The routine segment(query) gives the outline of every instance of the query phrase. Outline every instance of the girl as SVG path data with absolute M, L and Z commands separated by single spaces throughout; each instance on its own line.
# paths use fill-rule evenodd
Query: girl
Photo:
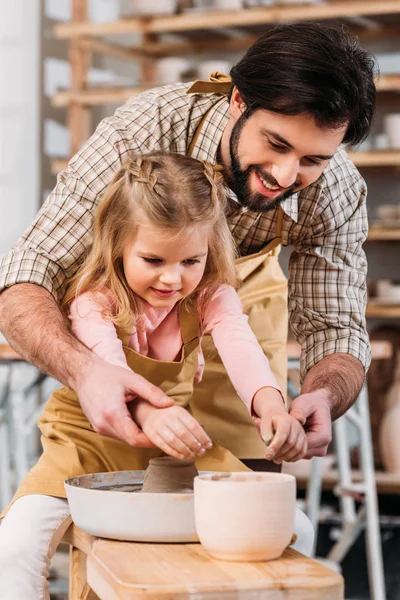
M 74 332 L 79 339 L 107 362 L 135 371 L 159 387 L 175 401 L 170 407 L 157 408 L 136 397 L 130 404 L 132 417 L 141 428 L 150 448 L 131 447 L 124 442 L 104 437 L 95 432 L 85 417 L 74 391 L 64 388 L 53 393 L 38 424 L 42 433 L 43 455 L 21 484 L 0 530 L 0 586 L 3 600 L 22 598 L 48 598 L 46 578 L 49 560 L 70 522 L 63 482 L 66 478 L 86 473 L 146 468 L 150 458 L 165 453 L 180 459 L 188 457 L 196 458 L 196 467 L 208 470 L 244 470 L 244 465 L 210 438 L 186 408 L 196 382 L 200 381 L 204 364 L 200 341 L 205 334 L 210 334 L 233 384 L 254 418 L 263 438 L 274 436 L 266 457 L 276 455 L 281 460 L 297 460 L 306 454 L 306 438 L 302 426 L 286 412 L 282 397 L 265 356 L 248 324 L 235 289 L 236 284 L 234 243 L 225 218 L 226 200 L 222 176 L 218 169 L 183 155 L 159 152 L 130 158 L 116 174 L 97 209 L 94 221 L 92 248 L 80 270 L 70 281 L 64 300 Z

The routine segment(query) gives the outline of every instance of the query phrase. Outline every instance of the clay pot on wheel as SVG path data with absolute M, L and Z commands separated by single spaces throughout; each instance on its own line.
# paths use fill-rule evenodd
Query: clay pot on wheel
M 266 561 L 278 558 L 289 544 L 293 533 L 295 514 L 296 486 L 294 477 L 290 474 L 253 472 L 255 473 L 225 473 L 202 475 L 195 478 L 194 487 L 194 500 L 196 528 L 200 541 L 208 552 L 217 559 L 236 561 Z
M 149 493 L 189 493 L 193 491 L 193 478 L 199 474 L 192 459 L 179 460 L 168 456 L 155 458 L 150 459 L 148 467 L 146 471 L 143 486 L 140 492 Z

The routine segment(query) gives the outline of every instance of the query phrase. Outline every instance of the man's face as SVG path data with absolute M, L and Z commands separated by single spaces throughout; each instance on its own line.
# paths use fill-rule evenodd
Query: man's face
M 231 167 L 231 177 L 230 186 L 237 196 L 241 205 L 255 211 L 264 212 L 274 209 L 288 196 L 308 186 L 318 179 L 328 162 L 342 141 L 346 131 L 347 125 L 334 130 L 322 129 L 316 125 L 313 117 L 307 114 L 288 116 L 266 110 L 258 109 L 248 117 L 245 112 L 240 113 L 232 129 L 229 144 Z

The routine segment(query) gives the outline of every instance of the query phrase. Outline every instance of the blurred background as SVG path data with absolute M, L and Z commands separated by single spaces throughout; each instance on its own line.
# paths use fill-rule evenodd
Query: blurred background
M 313 0 L 69 0 L 0 0 L 0 256 L 6 253 L 29 224 L 56 182 L 56 175 L 88 138 L 99 122 L 131 96 L 149 88 L 172 82 L 207 78 L 210 73 L 217 70 L 227 73 L 252 42 L 276 24 L 297 21 L 315 21 L 349 27 L 376 56 L 379 67 L 377 116 L 370 137 L 360 146 L 351 150 L 350 155 L 367 182 L 370 232 L 365 248 L 369 263 L 368 325 L 372 339 L 389 342 L 391 350 L 389 355 L 373 361 L 368 378 L 376 486 L 379 497 L 387 598 L 400 600 L 400 587 L 396 566 L 400 552 L 400 261 L 400 0 Z M 324 557 L 339 534 L 338 502 L 334 491 L 338 476 L 333 453 L 324 463 L 323 495 L 326 511 L 321 510 L 317 554 Z M 371 598 L 366 569 L 365 539 L 362 532 L 340 564 L 346 578 L 346 598 Z M 351 463 L 356 479 L 360 467 L 357 451 L 358 438 L 356 429 L 349 424 L 348 433 L 352 446 Z M 308 462 L 297 469 L 299 490 L 307 488 L 311 468 Z M 21 370 L 18 381 L 36 380 L 38 374 Z M 41 381 L 40 395 L 46 398 L 53 382 Z M 37 452 L 36 432 L 32 424 L 31 455 Z M 290 251 L 290 247 L 281 253 L 285 269 Z M 294 387 L 298 381 L 295 365 L 290 374 Z M 37 399 L 32 400 L 33 409 L 41 404 Z M 0 384 L 7 380 L 0 369 Z

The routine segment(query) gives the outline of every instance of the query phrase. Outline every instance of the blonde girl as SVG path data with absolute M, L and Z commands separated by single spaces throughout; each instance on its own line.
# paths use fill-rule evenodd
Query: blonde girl
M 48 598 L 47 565 L 70 520 L 63 482 L 69 477 L 86 473 L 146 468 L 150 458 L 165 453 L 178 458 L 195 457 L 198 466 L 212 470 L 241 470 L 244 465 L 214 441 L 187 409 L 194 385 L 202 376 L 204 360 L 200 341 L 207 335 L 211 336 L 234 386 L 264 435 L 274 430 L 272 450 L 282 460 L 297 460 L 306 454 L 306 437 L 301 425 L 286 412 L 280 391 L 265 356 L 248 324 L 236 292 L 235 249 L 226 219 L 227 201 L 220 170 L 183 155 L 157 152 L 147 155 L 130 157 L 115 175 L 98 207 L 94 218 L 92 247 L 82 266 L 69 283 L 63 302 L 75 335 L 104 361 L 145 377 L 171 398 L 170 404 L 159 409 L 139 397 L 130 397 L 129 409 L 134 420 L 142 430 L 141 447 L 133 447 L 123 441 L 104 437 L 95 431 L 86 418 L 74 391 L 64 388 L 55 392 L 48 402 L 39 423 L 42 434 L 43 455 L 21 484 L 0 529 L 0 585 L 3 600 L 22 598 Z

